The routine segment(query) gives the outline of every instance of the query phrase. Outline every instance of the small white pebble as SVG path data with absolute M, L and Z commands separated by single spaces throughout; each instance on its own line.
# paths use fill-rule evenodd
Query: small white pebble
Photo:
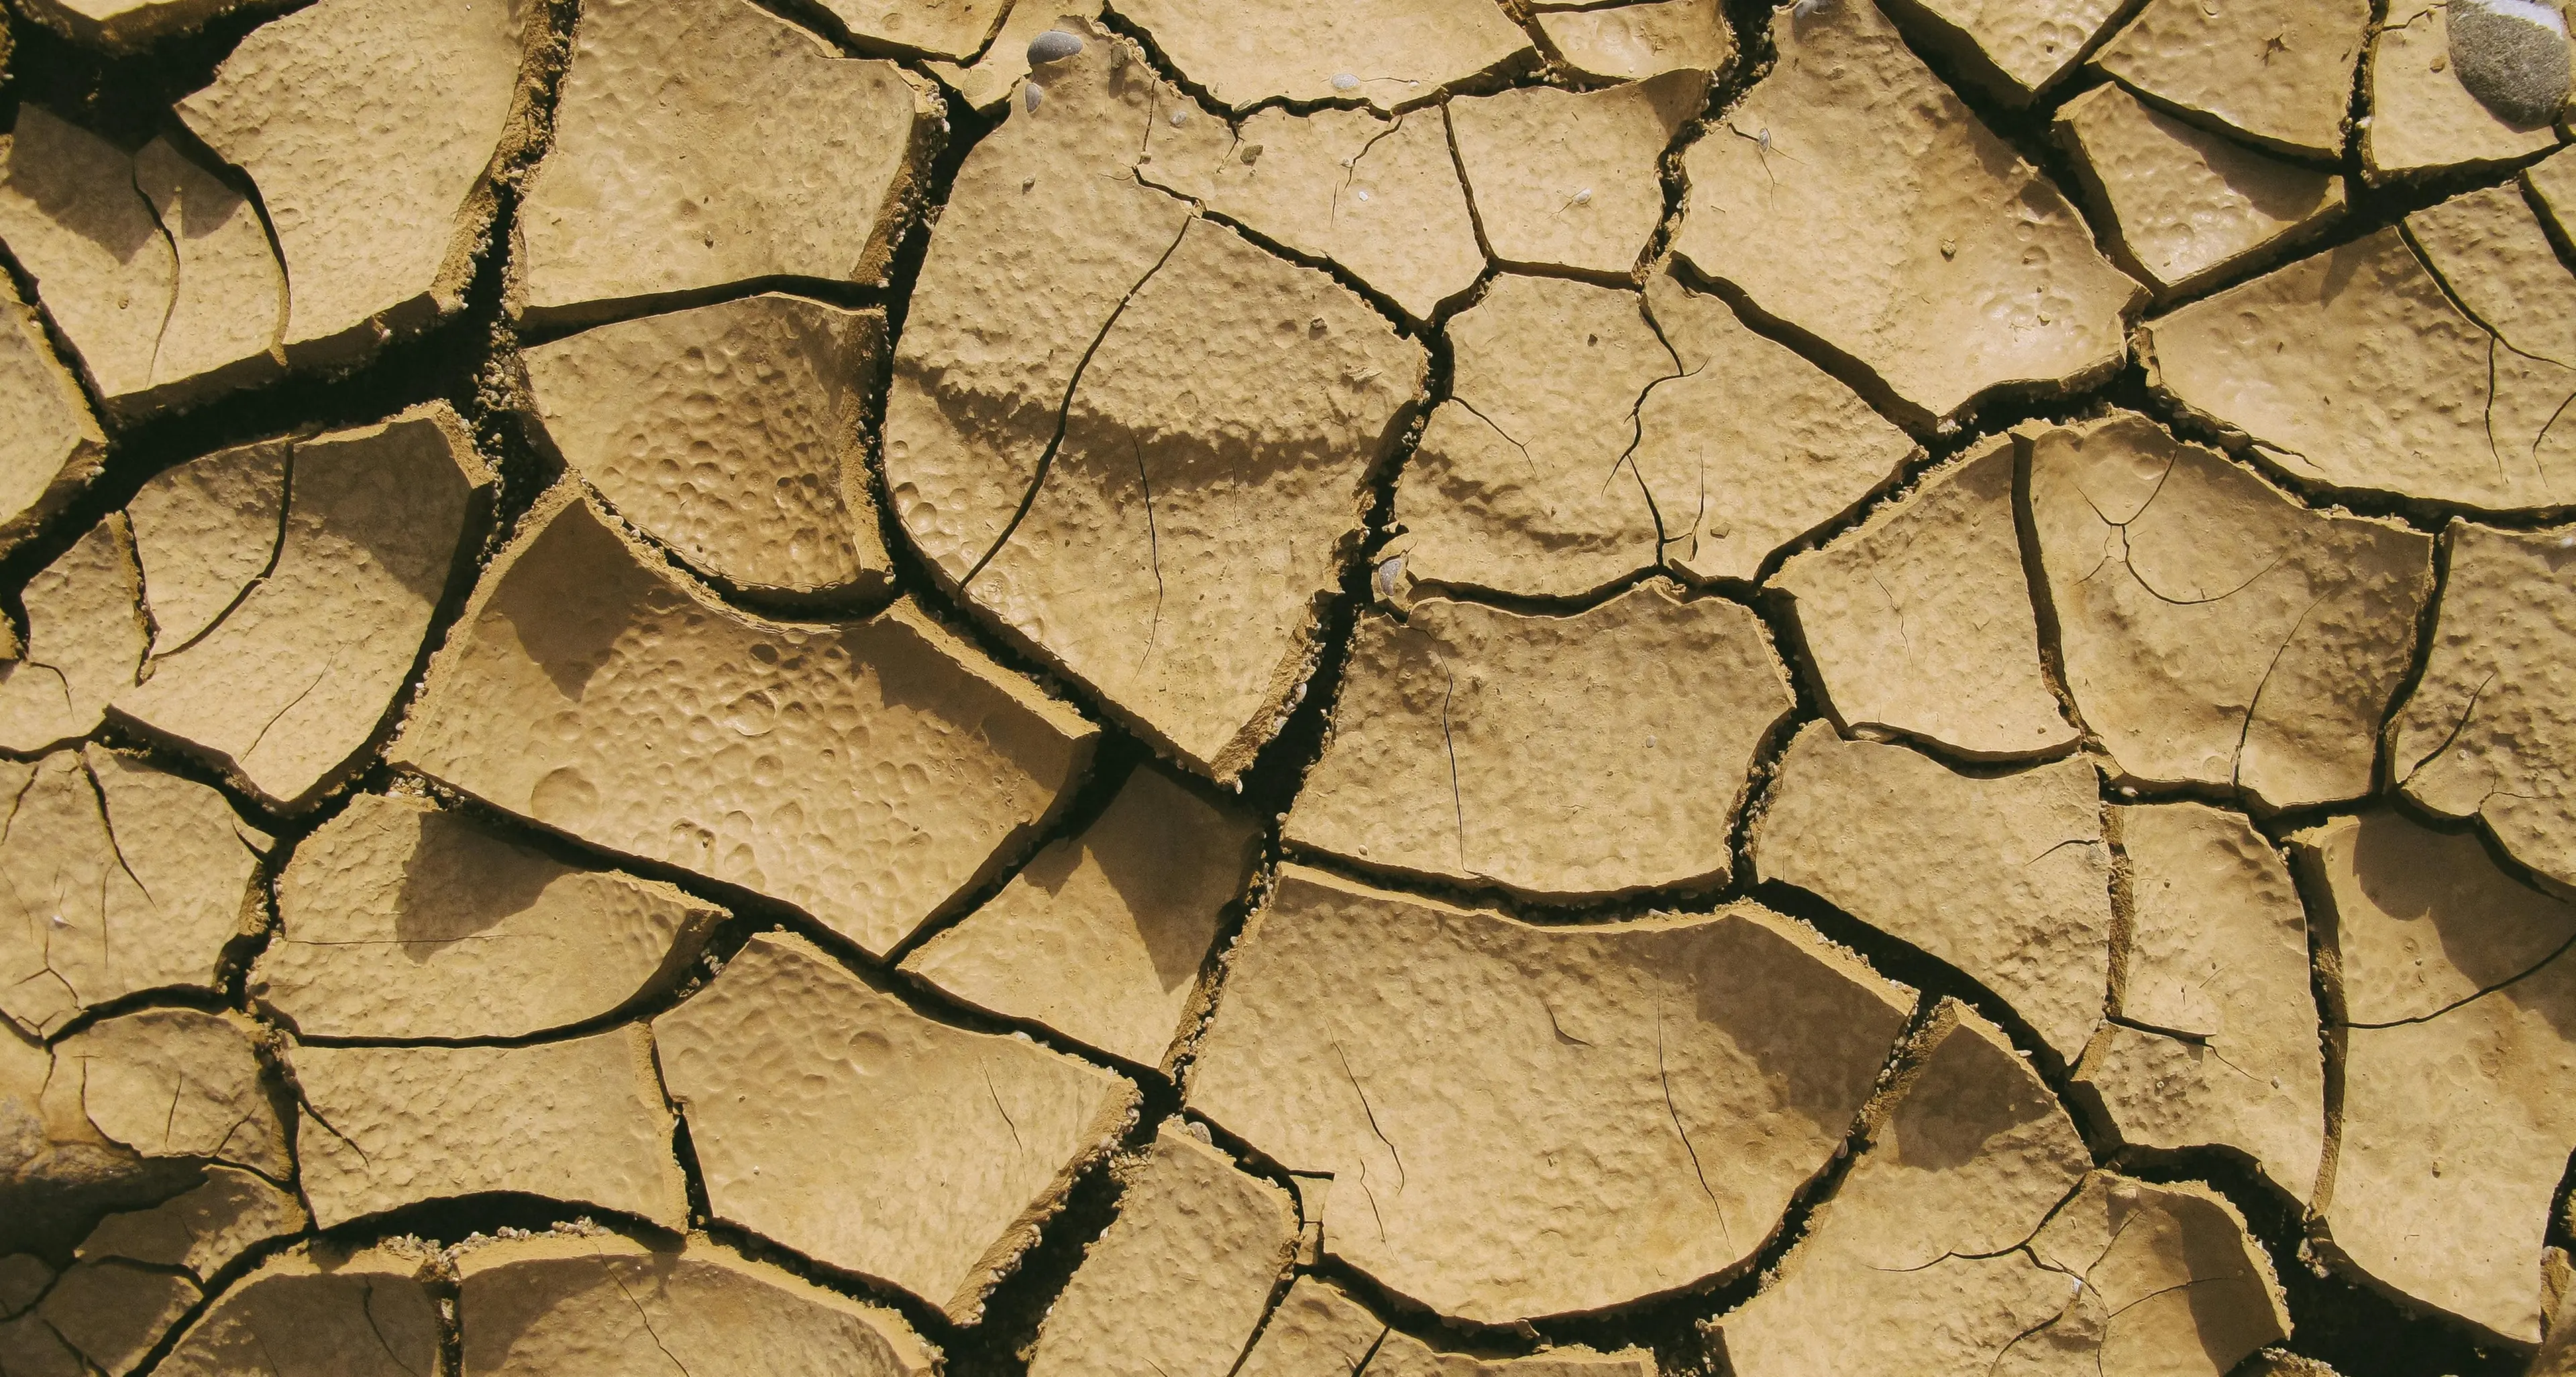
M 1572 201 L 1574 205 L 1587 205 L 1591 202 L 1593 195 L 1591 189 L 1585 188 L 1577 192 Z
M 1190 1121 L 1187 1125 L 1188 1132 L 1197 1140 L 1203 1144 L 1212 1144 L 1212 1139 L 1209 1129 L 1203 1124 Z
M 1170 112 L 1168 118 L 1169 124 L 1176 129 L 1185 125 L 1189 117 L 1189 110 L 1185 107 L 1177 107 Z
M 1361 84 L 1355 74 L 1347 73 L 1337 74 L 1331 78 L 1331 85 L 1336 91 L 1347 92 L 1354 90 Z
M 1361 202 L 1367 202 L 1370 198 L 1370 193 L 1364 189 L 1356 191 L 1356 199 Z

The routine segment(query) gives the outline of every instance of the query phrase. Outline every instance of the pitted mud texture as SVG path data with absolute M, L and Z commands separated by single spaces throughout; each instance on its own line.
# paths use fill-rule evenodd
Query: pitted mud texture
M 597 1371 L 905 1377 L 2477 1377 L 2576 1370 L 2576 678 L 2576 188 L 2564 15 L 2551 0 L 14 0 L 0 75 L 0 1375 L 493 1377 Z

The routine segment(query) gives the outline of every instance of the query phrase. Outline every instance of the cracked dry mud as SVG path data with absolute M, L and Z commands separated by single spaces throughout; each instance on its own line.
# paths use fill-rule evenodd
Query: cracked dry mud
M 2576 171 L 2563 6 L 2543 0 L 6 0 L 0 93 L 0 1364 L 4 1377 L 493 1377 L 577 1372 L 992 1377 L 2479 1377 L 2576 1369 L 2576 374 Z

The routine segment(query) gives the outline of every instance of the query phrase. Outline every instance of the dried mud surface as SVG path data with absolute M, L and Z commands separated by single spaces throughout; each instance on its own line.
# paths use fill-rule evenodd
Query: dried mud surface
M 2576 184 L 2567 16 L 2553 0 L 317 0 L 0 0 L 0 1377 L 488 1377 L 589 1372 L 888 1377 L 2483 1377 L 2576 1370 Z

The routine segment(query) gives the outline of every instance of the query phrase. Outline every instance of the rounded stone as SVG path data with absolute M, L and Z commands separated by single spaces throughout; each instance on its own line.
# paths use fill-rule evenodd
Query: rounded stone
M 2461 84 L 2488 110 L 2509 123 L 2527 128 L 2554 122 L 2570 96 L 2571 73 L 2566 20 L 2554 5 L 2527 0 L 2456 0 L 2448 14 L 2449 56 Z

